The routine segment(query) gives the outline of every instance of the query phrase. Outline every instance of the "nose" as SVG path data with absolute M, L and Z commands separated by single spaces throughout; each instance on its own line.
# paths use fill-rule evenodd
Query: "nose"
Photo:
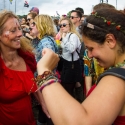
M 20 37 L 22 36 L 22 30 L 19 30 L 18 28 L 17 32 L 17 36 Z

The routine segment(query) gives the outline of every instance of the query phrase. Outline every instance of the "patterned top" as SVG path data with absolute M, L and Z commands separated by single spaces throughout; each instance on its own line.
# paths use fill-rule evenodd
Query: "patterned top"
M 35 49 L 36 57 L 35 55 L 37 63 L 41 58 L 42 56 L 42 50 L 45 48 L 49 48 L 55 52 L 56 53 L 58 53 L 58 48 L 54 39 L 52 39 L 54 38 L 50 36 L 46 36 L 40 40 L 38 44 L 37 41 L 35 46 L 34 44 Z
M 95 58 L 92 58 L 90 59 L 87 54 L 87 50 L 85 50 L 84 57 L 84 75 L 87 76 L 92 76 L 92 83 L 96 83 L 96 81 L 100 74 L 104 72 L 104 68 L 100 67 L 97 62 Z

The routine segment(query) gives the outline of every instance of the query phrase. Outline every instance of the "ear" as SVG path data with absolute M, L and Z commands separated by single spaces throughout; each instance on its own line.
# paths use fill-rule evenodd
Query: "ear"
M 116 46 L 116 42 L 117 43 L 115 38 L 113 34 L 107 34 L 106 36 L 106 40 L 105 40 L 107 44 L 110 48 L 114 48 Z

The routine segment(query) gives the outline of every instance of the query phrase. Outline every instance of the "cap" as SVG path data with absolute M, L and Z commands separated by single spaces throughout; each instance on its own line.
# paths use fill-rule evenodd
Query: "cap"
M 37 7 L 33 7 L 30 9 L 30 13 L 32 11 L 37 13 L 38 15 L 39 13 L 39 9 Z

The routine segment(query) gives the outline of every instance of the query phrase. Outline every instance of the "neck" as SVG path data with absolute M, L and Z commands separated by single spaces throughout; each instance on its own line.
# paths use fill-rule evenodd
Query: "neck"
M 1 57 L 5 63 L 10 62 L 12 62 L 16 60 L 19 56 L 17 51 L 16 50 L 14 51 L 6 51 L 8 52 L 4 51 L 6 52 L 1 51 Z
M 123 62 L 125 59 L 125 54 L 121 55 L 118 55 L 117 60 L 116 59 L 114 65 L 117 65 L 119 63 L 123 63 Z
M 109 67 L 111 68 L 116 67 L 121 67 L 125 66 L 125 55 L 121 56 L 119 56 L 118 60 L 115 61 L 114 66 Z
M 76 24 L 75 22 L 75 27 L 81 26 L 79 25 L 82 23 L 78 22 Z

